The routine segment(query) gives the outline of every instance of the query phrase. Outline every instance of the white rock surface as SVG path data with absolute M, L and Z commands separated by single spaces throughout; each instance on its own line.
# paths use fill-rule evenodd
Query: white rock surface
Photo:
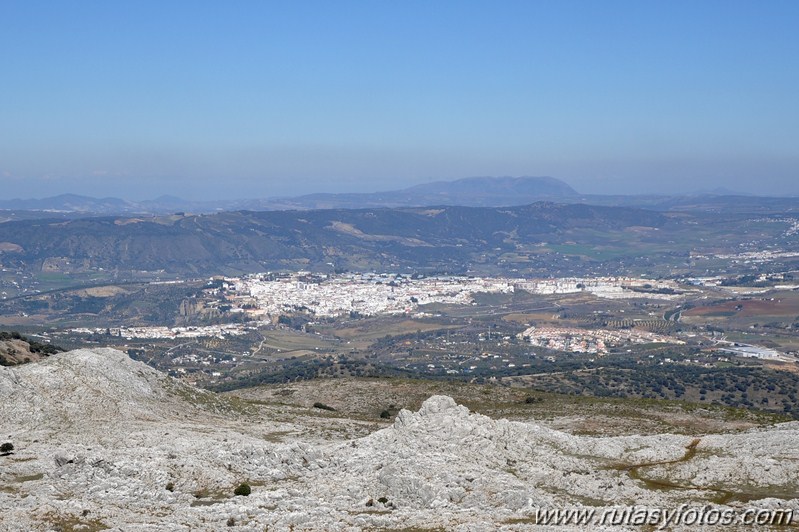
M 749 500 L 745 503 L 729 497 L 732 506 L 799 508 L 799 422 L 733 435 L 702 436 L 693 455 L 682 462 L 693 437 L 672 435 L 609 437 L 578 437 L 534 424 L 492 419 L 472 413 L 446 396 L 431 396 L 418 412 L 401 411 L 393 425 L 358 439 L 342 440 L 320 436 L 328 423 L 346 423 L 271 407 L 247 413 L 213 394 L 184 386 L 110 348 L 58 354 L 40 363 L 0 369 L 0 440 L 13 442 L 16 453 L 0 458 L 0 530 L 39 530 L 102 525 L 118 531 L 220 530 L 233 518 L 235 530 L 350 530 L 411 527 L 462 530 L 525 529 L 536 508 L 592 506 L 641 506 L 674 508 L 687 501 L 700 506 L 724 493 L 706 488 L 722 488 Z M 233 488 L 246 479 L 253 487 L 250 497 L 233 497 Z M 643 478 L 678 484 L 682 489 L 656 489 Z M 638 478 L 618 466 L 671 461 L 637 469 Z

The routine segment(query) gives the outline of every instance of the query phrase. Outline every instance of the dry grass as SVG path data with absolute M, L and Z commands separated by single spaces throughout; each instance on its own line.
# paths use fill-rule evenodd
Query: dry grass
M 731 432 L 774 423 L 777 419 L 766 414 L 748 415 L 746 411 L 710 405 L 697 405 L 675 401 L 641 400 L 571 396 L 533 391 L 528 388 L 491 385 L 468 384 L 457 382 L 390 378 L 374 379 L 343 378 L 339 379 L 319 379 L 288 384 L 263 386 L 237 390 L 227 393 L 255 405 L 279 406 L 302 409 L 303 415 L 323 417 L 328 413 L 312 408 L 313 402 L 322 402 L 336 409 L 335 416 L 343 422 L 350 420 L 385 426 L 394 420 L 380 418 L 380 413 L 388 409 L 394 415 L 399 409 L 418 410 L 424 400 L 433 395 L 448 395 L 471 410 L 495 418 L 537 422 L 575 434 L 595 435 L 654 434 L 669 432 L 681 434 L 702 434 L 710 432 Z

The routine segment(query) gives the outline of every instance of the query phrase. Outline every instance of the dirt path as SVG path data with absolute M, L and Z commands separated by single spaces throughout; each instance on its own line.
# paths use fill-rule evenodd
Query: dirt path
M 796 498 L 796 493 L 781 493 L 770 490 L 765 490 L 761 492 L 753 491 L 735 491 L 723 488 L 698 486 L 648 478 L 640 470 L 653 467 L 687 462 L 695 457 L 701 438 L 695 438 L 685 447 L 686 451 L 683 456 L 677 459 L 642 463 L 633 465 L 621 465 L 617 469 L 627 472 L 630 478 L 644 483 L 647 488 L 655 490 L 695 490 L 711 492 L 716 494 L 709 499 L 718 504 L 726 504 L 732 501 L 747 502 L 768 497 L 789 500 Z

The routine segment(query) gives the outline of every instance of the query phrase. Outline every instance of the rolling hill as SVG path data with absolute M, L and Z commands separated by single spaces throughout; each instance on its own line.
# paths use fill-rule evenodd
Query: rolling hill
M 177 215 L 162 217 L 110 217 L 69 220 L 27 220 L 0 223 L 0 259 L 3 263 L 38 271 L 72 271 L 94 269 L 156 270 L 185 274 L 201 274 L 286 268 L 310 268 L 331 267 L 362 270 L 376 268 L 435 269 L 464 272 L 474 263 L 541 242 L 567 242 L 580 232 L 623 232 L 636 227 L 661 228 L 673 223 L 668 217 L 655 212 L 629 208 L 566 205 L 543 202 L 525 206 L 502 208 L 444 206 L 423 208 L 293 211 L 241 211 L 204 215 Z

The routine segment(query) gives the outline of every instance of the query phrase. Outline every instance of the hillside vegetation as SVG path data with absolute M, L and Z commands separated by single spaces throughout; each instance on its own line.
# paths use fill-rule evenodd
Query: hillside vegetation
M 0 365 L 5 366 L 12 366 L 36 361 L 53 354 L 64 351 L 64 349 L 60 347 L 45 343 L 40 343 L 25 337 L 16 332 L 10 332 L 0 331 Z

